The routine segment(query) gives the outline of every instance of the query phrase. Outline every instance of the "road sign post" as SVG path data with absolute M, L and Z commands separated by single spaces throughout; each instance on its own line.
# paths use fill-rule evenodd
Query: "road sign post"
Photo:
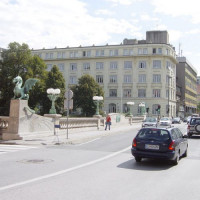
M 65 93 L 64 108 L 66 111 L 67 109 L 67 140 L 68 138 L 68 128 L 69 118 L 68 120 L 69 116 L 69 110 L 72 109 L 73 109 L 73 102 L 72 98 L 73 96 L 73 92 L 70 90 L 66 91 Z

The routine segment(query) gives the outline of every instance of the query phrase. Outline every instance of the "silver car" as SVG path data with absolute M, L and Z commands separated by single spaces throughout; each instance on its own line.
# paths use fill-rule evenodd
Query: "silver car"
M 142 126 L 142 127 L 146 127 L 155 126 L 156 127 L 158 125 L 157 118 L 153 117 L 148 117 L 143 121 Z
M 171 126 L 172 122 L 172 119 L 168 117 L 162 117 L 159 122 L 160 125 L 163 126 Z

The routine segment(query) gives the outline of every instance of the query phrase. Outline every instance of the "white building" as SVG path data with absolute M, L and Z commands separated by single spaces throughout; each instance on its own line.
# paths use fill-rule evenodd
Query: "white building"
M 156 110 L 159 104 L 161 108 L 160 111 L 160 116 L 175 116 L 176 110 L 176 57 L 175 50 L 169 43 L 168 31 L 146 31 L 146 40 L 124 39 L 123 43 L 118 45 L 91 46 L 85 47 L 73 47 L 46 49 L 32 50 L 32 53 L 41 57 L 47 65 L 49 71 L 53 65 L 57 65 L 64 76 L 66 81 L 66 87 L 69 87 L 74 84 L 78 84 L 78 79 L 84 74 L 90 74 L 101 85 L 105 92 L 104 99 L 104 111 L 109 112 L 127 112 L 127 102 L 133 102 L 135 103 L 131 111 L 134 116 L 139 115 L 141 111 L 140 102 L 144 102 L 149 109 L 149 116 L 153 115 L 157 116 L 159 114 Z M 170 109 L 168 114 L 168 105 Z

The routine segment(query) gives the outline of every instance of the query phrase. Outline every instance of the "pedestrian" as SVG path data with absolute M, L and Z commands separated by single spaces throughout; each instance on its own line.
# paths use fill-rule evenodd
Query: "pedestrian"
M 107 125 L 110 131 L 111 119 L 110 115 L 107 115 L 106 120 L 105 126 L 106 124 L 105 129 L 106 131 L 107 129 Z

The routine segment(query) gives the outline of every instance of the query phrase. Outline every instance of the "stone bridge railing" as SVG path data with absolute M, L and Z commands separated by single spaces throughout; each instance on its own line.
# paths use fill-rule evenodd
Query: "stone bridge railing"
M 67 118 L 60 118 L 59 121 L 60 129 L 67 129 L 67 123 L 69 129 L 76 128 L 93 127 L 105 126 L 104 125 L 104 118 L 68 118 L 68 121 Z

